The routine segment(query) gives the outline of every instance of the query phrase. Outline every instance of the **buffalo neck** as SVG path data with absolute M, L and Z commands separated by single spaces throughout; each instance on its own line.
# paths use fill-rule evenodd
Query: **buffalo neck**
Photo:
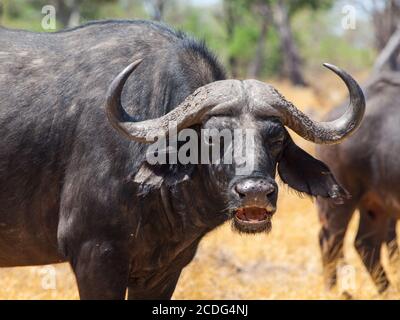
M 137 229 L 138 236 L 147 238 L 148 233 L 159 234 L 159 240 L 182 242 L 183 239 L 193 239 L 201 237 L 227 220 L 228 216 L 224 211 L 226 204 L 210 182 L 209 173 L 202 165 L 198 165 L 196 169 L 190 174 L 190 178 L 172 185 L 165 183 L 141 196 L 135 206 L 135 211 L 139 213 L 135 228 Z M 161 213 L 155 216 L 155 212 Z

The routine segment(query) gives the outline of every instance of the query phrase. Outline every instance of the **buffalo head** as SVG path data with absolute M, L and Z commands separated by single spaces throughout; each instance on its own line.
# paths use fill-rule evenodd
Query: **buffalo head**
M 141 61 L 137 61 L 130 65 L 115 78 L 108 91 L 106 107 L 107 116 L 113 127 L 122 135 L 129 139 L 145 143 L 151 143 L 171 132 L 171 123 L 177 133 L 189 127 L 220 132 L 232 132 L 233 139 L 228 140 L 228 144 L 235 145 L 237 138 L 236 132 L 247 132 L 241 137 L 242 144 L 250 143 L 250 147 L 244 152 L 240 149 L 241 157 L 235 155 L 229 164 L 221 160 L 201 166 L 212 192 L 220 195 L 225 208 L 231 216 L 235 229 L 242 232 L 251 233 L 271 230 L 271 216 L 275 213 L 278 191 L 278 187 L 275 179 L 277 170 L 282 180 L 292 188 L 300 192 L 313 196 L 327 197 L 339 201 L 348 195 L 338 184 L 327 166 L 301 149 L 294 143 L 285 127 L 290 128 L 302 137 L 317 144 L 331 144 L 340 142 L 354 132 L 360 124 L 365 110 L 365 100 L 361 89 L 354 79 L 338 67 L 328 64 L 323 65 L 338 75 L 345 82 L 350 94 L 350 104 L 344 115 L 335 121 L 327 122 L 318 122 L 311 119 L 288 101 L 270 85 L 256 80 L 225 80 L 213 82 L 199 88 L 185 99 L 181 104 L 168 113 L 159 118 L 136 122 L 125 111 L 121 104 L 121 95 L 125 82 Z M 244 158 L 246 170 L 242 170 L 244 163 L 238 160 Z M 247 135 L 251 135 L 251 140 L 247 140 Z

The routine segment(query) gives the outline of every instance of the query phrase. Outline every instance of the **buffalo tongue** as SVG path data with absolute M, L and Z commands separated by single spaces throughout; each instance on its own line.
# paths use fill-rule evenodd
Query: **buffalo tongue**
M 249 221 L 261 221 L 266 219 L 267 217 L 267 213 L 265 209 L 264 208 L 254 207 L 248 207 L 244 208 L 238 209 L 236 214 L 237 216 L 240 220 Z

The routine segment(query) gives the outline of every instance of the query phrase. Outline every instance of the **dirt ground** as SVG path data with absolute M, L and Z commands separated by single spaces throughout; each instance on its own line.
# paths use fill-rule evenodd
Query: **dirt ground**
M 337 293 L 327 293 L 324 289 L 317 236 L 319 229 L 319 222 L 312 198 L 300 198 L 281 183 L 278 210 L 273 220 L 273 226 L 271 234 L 253 235 L 240 235 L 232 231 L 229 223 L 210 233 L 202 242 L 195 258 L 191 264 L 185 268 L 174 293 L 173 299 L 336 299 L 340 297 Z M 40 267 L 6 268 L 0 269 L 0 299 L 77 299 L 78 295 L 74 277 L 67 263 L 53 266 Z M 294 88 L 283 82 L 273 83 L 277 88 L 300 108 L 317 118 L 344 97 L 345 90 L 332 75 L 318 82 L 324 84 L 310 89 Z M 356 299 L 380 299 L 353 246 L 358 217 L 355 215 L 346 239 L 345 249 L 346 259 L 350 266 L 342 270 L 342 287 L 349 290 Z M 313 146 L 292 135 L 300 146 L 312 152 Z M 396 291 L 383 298 L 399 299 L 400 295 Z M 48 277 L 54 273 L 56 281 Z M 386 252 L 384 248 L 384 261 L 386 266 Z M 325 88 L 334 88 L 328 92 Z

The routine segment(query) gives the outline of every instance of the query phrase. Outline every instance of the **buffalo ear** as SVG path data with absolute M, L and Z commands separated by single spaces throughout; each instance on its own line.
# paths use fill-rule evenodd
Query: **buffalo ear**
M 320 196 L 326 198 L 330 198 L 338 203 L 342 203 L 344 199 L 350 198 L 348 192 L 341 187 L 337 182 L 329 168 L 322 162 L 316 159 L 300 148 L 289 138 L 288 144 L 284 150 L 278 168 L 279 175 L 284 182 L 294 189 L 312 196 Z

